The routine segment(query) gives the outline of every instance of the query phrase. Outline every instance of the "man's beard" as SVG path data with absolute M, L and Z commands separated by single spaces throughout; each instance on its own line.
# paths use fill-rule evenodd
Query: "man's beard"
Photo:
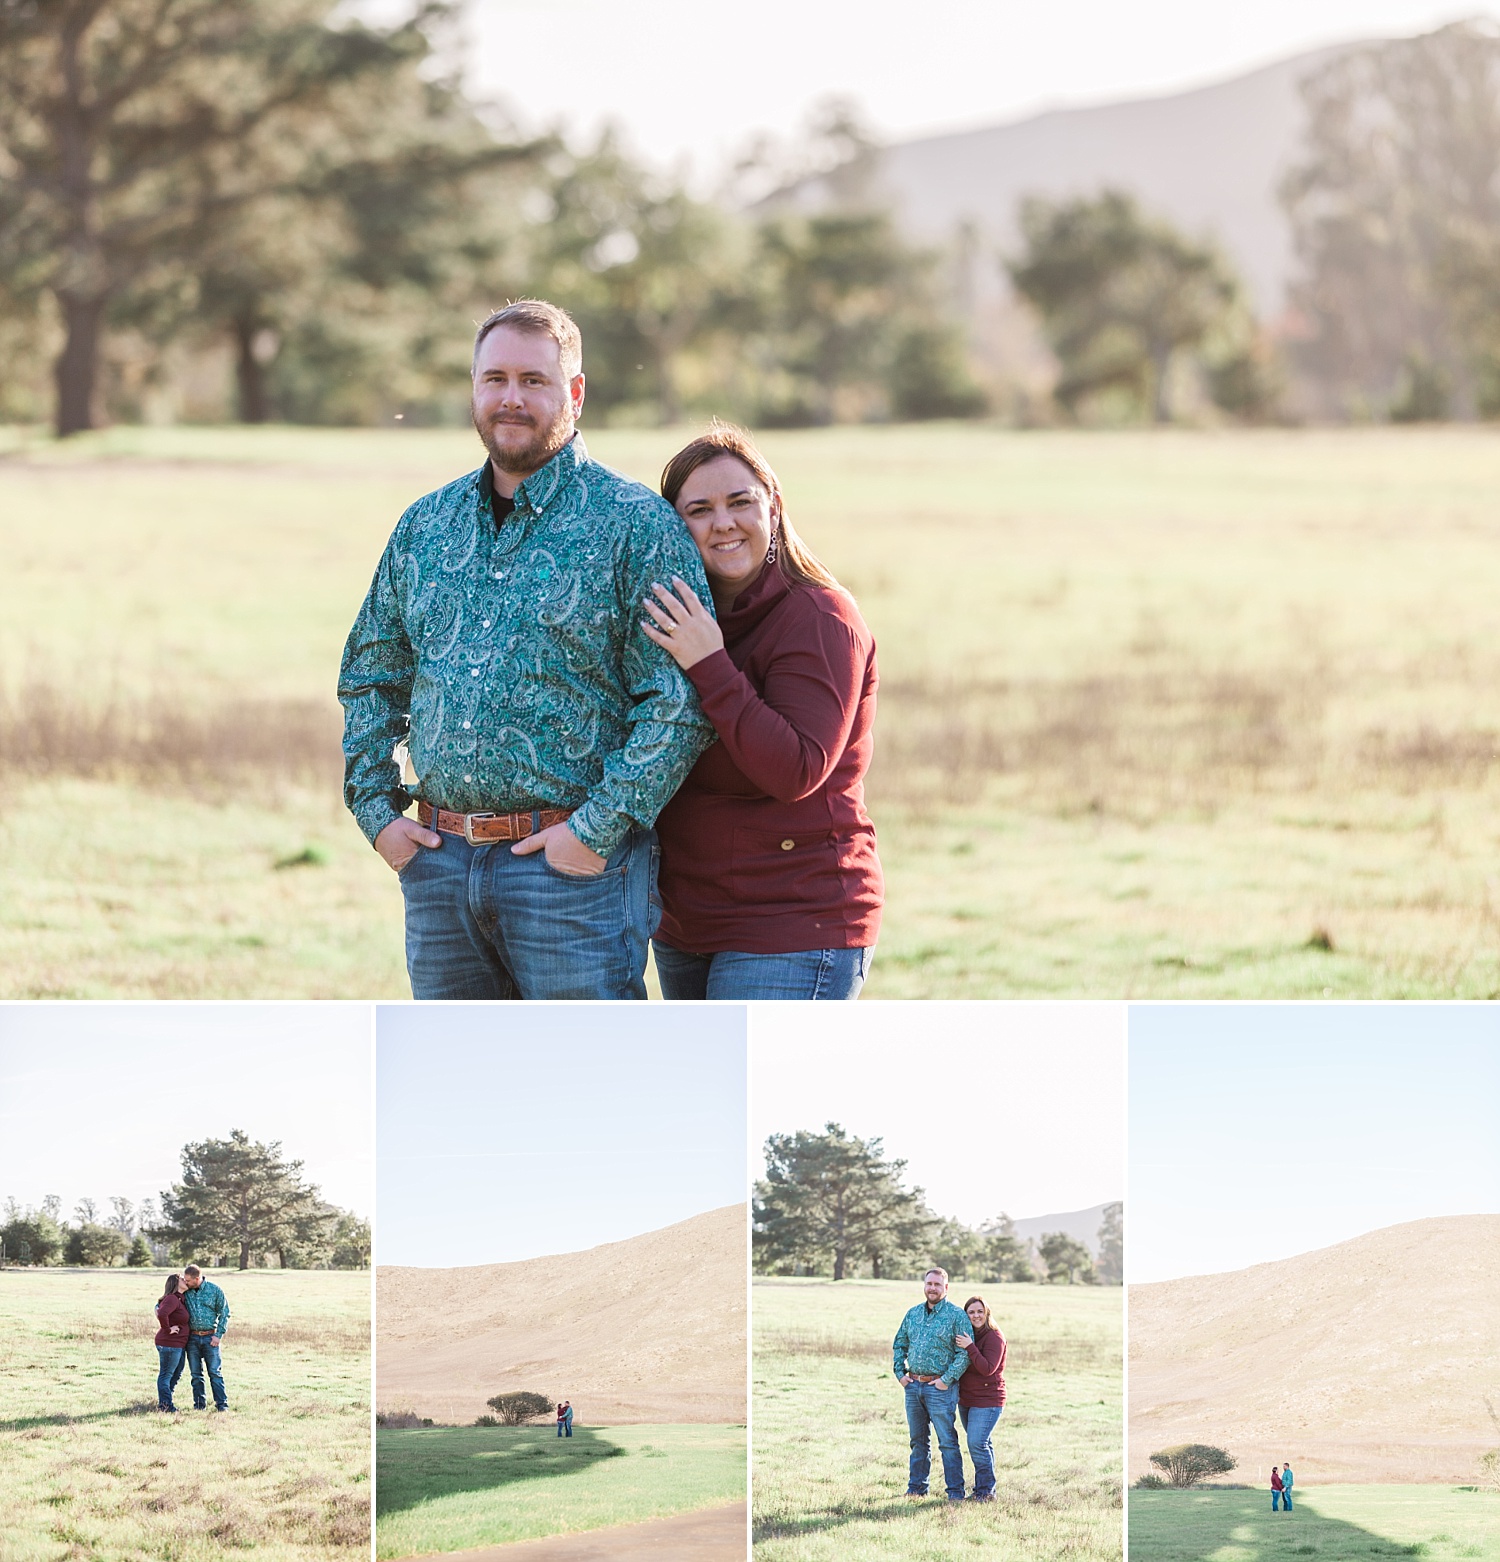
M 531 420 L 532 438 L 523 445 L 504 447 L 495 439 L 495 425 L 481 426 L 471 401 L 471 415 L 474 425 L 494 464 L 500 471 L 524 476 L 539 470 L 567 443 L 573 432 L 571 408 L 565 404 L 552 424 L 545 429 L 540 429 Z M 511 428 L 519 426 L 512 422 L 500 426 Z

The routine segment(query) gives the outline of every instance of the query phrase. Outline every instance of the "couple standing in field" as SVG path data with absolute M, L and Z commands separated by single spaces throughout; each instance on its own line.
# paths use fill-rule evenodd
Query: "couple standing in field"
M 1277 1512 L 1279 1500 L 1287 1512 L 1293 1511 L 1292 1492 L 1294 1476 L 1289 1463 L 1285 1463 L 1279 1472 L 1273 1463 L 1271 1470 L 1272 1511 Z
M 368 839 L 401 880 L 409 977 L 417 999 L 644 999 L 648 943 L 667 999 L 855 999 L 871 967 L 884 887 L 862 783 L 871 757 L 877 675 L 874 643 L 855 603 L 792 529 L 777 477 L 745 432 L 717 422 L 668 461 L 659 495 L 590 459 L 575 425 L 584 403 L 581 333 L 563 309 L 523 300 L 492 313 L 478 328 L 472 363 L 472 419 L 489 456 L 482 467 L 415 502 L 396 525 L 345 647 L 338 687 L 345 712 L 345 800 Z M 405 785 L 396 750 L 403 748 L 416 779 Z
M 991 1434 L 1001 1417 L 1006 1398 L 1004 1376 L 1006 1341 L 981 1297 L 971 1297 L 961 1311 L 946 1299 L 950 1279 L 944 1269 L 935 1266 L 924 1274 L 924 1301 L 907 1311 L 893 1341 L 893 1370 L 905 1393 L 905 1410 L 911 1440 L 907 1498 L 928 1496 L 932 1433 L 937 1437 L 948 1501 L 965 1500 L 965 1476 L 955 1416 L 961 1419 L 974 1468 L 972 1501 L 993 1501 L 997 1490 Z
M 157 1386 L 159 1411 L 176 1414 L 172 1395 L 186 1365 L 190 1372 L 194 1409 L 206 1409 L 205 1374 L 212 1391 L 216 1411 L 227 1411 L 228 1401 L 222 1374 L 220 1347 L 231 1313 L 224 1292 L 214 1282 L 206 1280 L 198 1266 L 190 1264 L 179 1274 L 169 1275 L 155 1310 L 158 1326 L 155 1341 L 159 1356 Z

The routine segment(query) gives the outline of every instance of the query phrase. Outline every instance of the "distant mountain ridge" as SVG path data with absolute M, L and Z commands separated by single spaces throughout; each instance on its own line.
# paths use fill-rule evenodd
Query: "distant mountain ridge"
M 1486 1403 L 1500 1407 L 1500 1214 L 1428 1219 L 1385 1228 L 1326 1249 L 1229 1273 L 1129 1287 L 1129 1474 L 1146 1473 L 1150 1451 L 1189 1440 L 1223 1446 L 1241 1463 L 1231 1480 L 1268 1478 L 1269 1462 L 1289 1459 L 1302 1479 L 1360 1481 L 1473 1481 L 1481 1453 L 1500 1442 Z
M 1096 106 L 1051 110 L 1016 122 L 890 144 L 877 154 L 871 188 L 891 203 L 909 236 L 927 243 L 948 243 L 964 223 L 971 223 L 983 253 L 1014 253 L 1019 243 L 1017 213 L 1022 197 L 1035 194 L 1053 199 L 1096 194 L 1105 187 L 1122 188 L 1193 236 L 1212 235 L 1223 245 L 1245 280 L 1259 313 L 1271 317 L 1281 312 L 1295 265 L 1291 229 L 1277 197 L 1282 178 L 1298 156 L 1306 121 L 1298 84 L 1317 67 L 1360 43 L 1303 53 L 1222 82 L 1184 92 Z M 831 201 L 830 182 L 817 177 L 779 193 L 772 202 L 817 210 Z M 1000 287 L 998 276 L 986 274 L 980 281 Z
M 718 1209 L 644 1235 L 578 1252 L 508 1263 L 447 1269 L 376 1266 L 377 1409 L 413 1411 L 438 1421 L 467 1424 L 486 1411 L 486 1399 L 502 1392 L 529 1390 L 573 1401 L 581 1423 L 738 1424 L 745 1422 L 747 1355 L 747 1207 L 742 1204 Z
M 1038 1240 L 1045 1235 L 1060 1231 L 1086 1245 L 1092 1257 L 1097 1258 L 1099 1250 L 1099 1229 L 1102 1223 L 1105 1204 L 1082 1210 L 1032 1217 L 1013 1221 L 1015 1234 L 1023 1240 Z

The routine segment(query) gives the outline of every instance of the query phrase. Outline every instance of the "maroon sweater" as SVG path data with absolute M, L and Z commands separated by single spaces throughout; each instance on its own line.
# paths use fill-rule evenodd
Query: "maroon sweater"
M 190 1333 L 190 1315 L 183 1299 L 180 1295 L 175 1294 L 171 1296 L 163 1296 L 155 1306 L 159 1325 L 155 1338 L 155 1345 L 185 1349 Z M 178 1328 L 178 1334 L 169 1333 L 170 1326 L 175 1324 Z
M 837 589 L 791 585 L 771 566 L 720 617 L 726 646 L 686 670 L 720 739 L 703 754 L 657 822 L 661 851 L 660 891 L 664 912 L 658 935 L 670 947 L 697 954 L 733 951 L 775 954 L 875 944 L 884 892 L 873 826 L 864 805 L 863 779 L 871 758 L 877 677 L 874 642 L 852 598 Z
M 1003 1334 L 992 1326 L 981 1335 L 974 1335 L 974 1344 L 966 1349 L 971 1364 L 959 1379 L 959 1405 L 972 1408 L 989 1407 L 1003 1407 L 1006 1401 L 1003 1373 L 1007 1347 Z

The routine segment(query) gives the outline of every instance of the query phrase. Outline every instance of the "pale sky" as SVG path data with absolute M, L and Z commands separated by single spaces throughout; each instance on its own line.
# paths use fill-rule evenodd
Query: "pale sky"
M 1404 1004 L 1133 1006 L 1130 1013 L 1130 1173 L 1126 1249 L 1128 1282 L 1140 1283 L 1237 1269 L 1318 1249 L 1382 1227 L 1433 1216 L 1500 1212 L 1500 1012 L 1494 1005 Z
M 0 1202 L 9 1196 L 28 1206 L 57 1193 L 69 1220 L 80 1197 L 92 1197 L 107 1216 L 110 1197 L 157 1198 L 180 1177 L 182 1145 L 243 1130 L 257 1142 L 281 1141 L 286 1157 L 304 1161 L 304 1174 L 331 1203 L 369 1217 L 373 1208 L 373 1043 L 371 1006 L 328 1002 L 284 1004 L 171 1002 L 124 1004 L 60 1003 L 0 1004 Z
M 688 1008 L 626 1003 L 577 1005 L 383 1006 L 378 1010 L 378 1212 L 374 1253 L 377 1264 L 447 1267 L 505 1262 L 584 1249 L 653 1231 L 709 1210 L 745 1201 L 746 1046 L 743 1006 Z
M 1071 1003 L 963 1003 L 925 1002 L 834 1005 L 760 1004 L 751 1013 L 750 1176 L 764 1175 L 763 1145 L 769 1134 L 821 1129 L 831 1120 L 859 1138 L 882 1137 L 888 1157 L 908 1160 L 907 1182 L 925 1187 L 930 1208 L 972 1224 L 1004 1211 L 1016 1219 L 1080 1209 L 1124 1197 L 1124 1005 Z
M 1051 107 L 1109 101 L 1200 86 L 1330 42 L 1418 33 L 1462 16 L 1500 13 L 1500 3 L 1439 4 L 1429 0 L 1259 0 L 1255 5 L 1179 0 L 1052 0 L 931 0 L 916 7 L 902 0 L 758 0 L 754 6 L 709 6 L 701 0 L 469 0 L 467 56 L 473 88 L 503 98 L 528 129 L 561 125 L 571 141 L 591 136 L 606 119 L 622 124 L 635 148 L 661 164 L 688 156 L 700 175 L 713 172 L 756 131 L 792 134 L 815 102 L 832 94 L 856 99 L 875 128 L 888 139 L 1002 123 Z M 400 9 L 403 0 L 363 0 L 375 15 Z

